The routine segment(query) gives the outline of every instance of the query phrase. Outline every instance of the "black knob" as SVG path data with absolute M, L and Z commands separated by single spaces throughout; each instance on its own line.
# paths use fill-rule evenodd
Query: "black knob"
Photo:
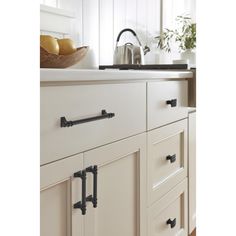
M 176 160 L 176 154 L 172 155 L 170 155 L 166 156 L 166 160 L 168 160 L 172 163 L 174 163 Z
M 171 228 L 174 228 L 176 225 L 176 218 L 172 220 L 170 219 L 167 220 L 166 224 L 171 226 Z
M 167 100 L 166 103 L 167 105 L 171 105 L 171 107 L 176 107 L 177 105 L 177 99 L 170 99 L 172 100 Z

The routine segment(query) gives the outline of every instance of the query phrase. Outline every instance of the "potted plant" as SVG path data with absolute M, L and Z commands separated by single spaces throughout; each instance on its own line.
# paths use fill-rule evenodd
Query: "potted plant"
M 186 15 L 182 15 L 184 16 L 177 16 L 176 20 L 177 22 L 177 29 L 172 30 L 167 28 L 165 28 L 161 35 L 160 35 L 154 38 L 157 40 L 157 47 L 169 53 L 171 52 L 171 46 L 172 42 L 174 42 L 178 44 L 179 50 L 182 59 L 188 59 L 190 63 L 191 64 L 195 64 L 195 54 L 193 50 L 196 48 L 196 23 L 192 23 L 192 19 L 188 16 Z

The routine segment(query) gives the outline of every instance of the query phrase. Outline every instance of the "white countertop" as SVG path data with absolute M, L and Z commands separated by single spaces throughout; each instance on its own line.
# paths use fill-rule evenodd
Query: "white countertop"
M 183 79 L 192 78 L 193 75 L 191 71 L 169 70 L 147 71 L 143 70 L 137 71 L 139 70 L 128 70 L 124 71 L 116 70 L 95 70 L 73 69 L 40 69 L 40 81 L 44 83 L 51 82 L 55 83 L 56 82 L 82 82 L 111 81 L 111 82 L 127 80 L 152 80 L 175 79 Z

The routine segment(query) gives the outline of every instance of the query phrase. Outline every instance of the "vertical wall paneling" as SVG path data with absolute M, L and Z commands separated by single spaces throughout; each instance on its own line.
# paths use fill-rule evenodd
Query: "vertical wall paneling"
M 83 21 L 82 17 L 83 15 L 82 4 L 82 0 L 71 0 L 71 6 L 68 5 L 68 9 L 73 9 L 75 11 L 76 19 L 73 25 L 73 39 L 75 42 L 77 47 L 82 46 L 83 44 L 82 40 L 83 30 Z
M 154 37 L 160 34 L 162 28 L 175 28 L 175 16 L 188 12 L 195 21 L 195 10 L 196 0 L 106 0 L 40 0 L 44 7 L 41 10 L 41 33 L 46 34 L 51 34 L 57 37 L 70 37 L 75 41 L 77 46 L 87 45 L 91 48 L 87 55 L 76 67 L 79 68 L 97 68 L 99 64 L 113 64 L 113 55 L 117 36 L 121 30 L 128 27 L 134 29 L 137 33 L 143 45 L 148 45 L 152 51 L 145 56 L 146 64 L 163 63 L 171 63 L 173 59 L 179 59 L 180 55 L 176 47 L 171 54 L 165 53 L 157 49 L 157 45 Z M 122 45 L 127 42 L 137 43 L 133 38 L 132 34 L 128 32 L 121 37 L 119 44 Z M 45 5 L 52 7 L 52 12 L 48 12 Z M 58 10 L 65 12 L 62 14 L 58 14 Z
M 118 0 L 114 0 L 114 35 L 115 41 L 117 37 L 119 32 L 126 27 L 126 0 Z M 126 35 L 123 35 L 123 36 L 120 41 L 120 44 L 124 44 L 126 41 Z M 130 0 L 127 0 L 128 1 Z
M 99 16 L 101 15 L 99 14 L 100 6 L 99 8 L 100 0 L 83 0 L 83 42 L 84 44 L 89 46 L 90 48 L 89 54 L 85 58 L 89 61 L 85 61 L 88 66 L 89 64 L 91 68 L 96 68 L 99 64 L 99 46 L 100 20 Z
M 142 44 L 145 45 L 147 44 L 147 39 L 146 35 L 147 29 L 147 1 L 141 0 L 136 0 L 137 7 L 136 26 L 136 30 Z
M 147 43 L 151 50 L 151 53 L 148 53 L 146 56 L 146 62 L 147 64 L 158 63 L 159 61 L 159 56 L 156 43 L 154 37 L 160 34 L 160 1 L 162 0 L 147 0 L 147 9 L 146 13 L 147 17 L 147 33 L 146 31 L 147 37 Z
M 130 28 L 134 30 L 135 31 L 137 31 L 137 0 L 126 0 L 126 28 Z M 126 36 L 126 40 L 134 44 L 137 44 L 137 40 L 135 39 L 131 33 L 127 33 Z
M 113 9 L 114 9 L 113 0 L 100 0 L 100 56 L 100 64 L 112 64 L 113 59 L 114 43 L 113 24 L 114 26 Z

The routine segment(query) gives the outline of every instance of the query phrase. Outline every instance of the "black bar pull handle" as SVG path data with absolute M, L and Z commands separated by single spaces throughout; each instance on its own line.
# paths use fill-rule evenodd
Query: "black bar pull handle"
M 74 204 L 74 209 L 81 209 L 82 213 L 82 215 L 85 215 L 86 213 L 86 171 L 84 170 L 82 171 L 81 171 L 74 173 L 74 177 L 77 178 L 75 177 L 81 178 L 82 182 L 82 200 Z
M 166 156 L 166 160 L 169 160 L 171 162 L 169 163 L 174 163 L 176 160 L 176 154 L 172 155 L 170 155 Z
M 171 107 L 176 107 L 177 105 L 177 99 L 170 99 L 172 100 L 167 100 L 166 103 L 167 105 L 171 105 Z
M 115 116 L 115 113 L 107 113 L 106 110 L 102 110 L 101 113 L 101 115 L 93 117 L 83 119 L 72 121 L 67 121 L 65 117 L 61 117 L 60 120 L 61 121 L 60 126 L 63 127 L 71 127 L 71 126 L 80 124 L 94 121 L 108 118 L 111 118 Z
M 172 220 L 170 219 L 167 220 L 166 224 L 171 226 L 171 228 L 174 228 L 176 225 L 176 218 Z
M 97 206 L 97 180 L 98 170 L 97 165 L 93 165 L 95 166 L 91 166 L 87 168 L 86 167 L 86 172 L 89 172 L 93 174 L 93 195 L 89 195 L 86 199 L 86 201 L 91 202 L 92 202 L 94 208 L 98 207 Z

